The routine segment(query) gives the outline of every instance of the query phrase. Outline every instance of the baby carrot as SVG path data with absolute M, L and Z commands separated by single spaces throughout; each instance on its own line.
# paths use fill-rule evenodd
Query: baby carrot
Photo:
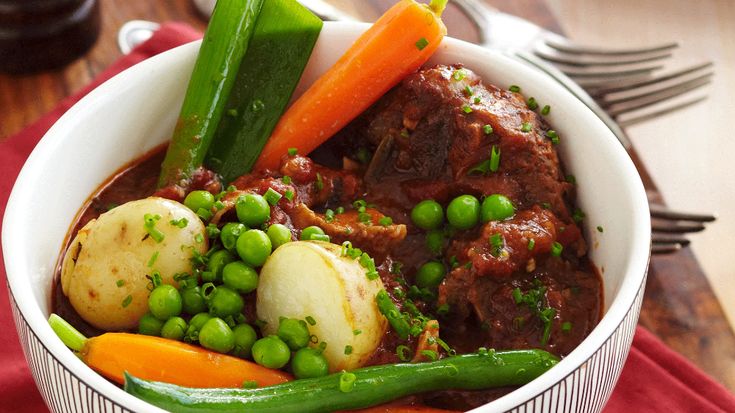
M 448 0 L 432 0 L 429 5 L 419 3 L 414 0 L 401 0 L 382 16 L 362 35 L 355 42 L 340 59 L 309 88 L 287 111 L 281 118 L 257 161 L 255 169 L 273 169 L 278 168 L 281 157 L 292 147 L 297 148 L 302 155 L 309 153 L 355 118 L 409 74 L 415 71 L 432 56 L 446 33 L 446 28 L 441 20 L 440 16 Z

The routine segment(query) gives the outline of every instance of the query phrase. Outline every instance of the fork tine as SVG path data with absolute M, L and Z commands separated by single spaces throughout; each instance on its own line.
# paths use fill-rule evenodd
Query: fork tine
M 671 81 L 667 81 L 662 84 L 652 84 L 623 91 L 608 93 L 596 100 L 603 106 L 608 106 L 620 103 L 632 101 L 646 97 L 659 95 L 659 94 L 668 96 L 667 93 L 674 93 L 680 90 L 687 91 L 710 82 L 714 73 L 709 73 L 691 79 L 687 79 L 675 83 Z
M 652 217 L 661 219 L 682 221 L 705 222 L 713 222 L 718 218 L 713 214 L 699 214 L 682 212 L 672 211 L 665 207 L 658 205 L 650 204 L 649 206 L 651 215 Z
M 641 54 L 658 52 L 672 50 L 679 46 L 677 42 L 663 44 L 644 48 L 618 49 L 601 48 L 579 45 L 564 38 L 558 37 L 545 39 L 544 43 L 550 47 L 563 52 L 574 54 L 618 55 L 619 56 Z
M 705 226 L 701 223 L 687 223 L 669 222 L 664 223 L 652 223 L 651 227 L 653 232 L 670 233 L 679 233 L 681 234 L 685 233 L 700 232 L 704 230 Z
M 609 79 L 637 75 L 648 74 L 655 70 L 662 69 L 664 66 L 660 64 L 645 63 L 638 63 L 615 66 L 576 66 L 559 63 L 554 63 L 554 65 L 577 82 L 577 78 L 588 78 L 592 77 Z
M 684 101 L 684 102 L 664 107 L 660 109 L 652 111 L 642 114 L 621 119 L 617 117 L 615 119 L 620 126 L 624 128 L 648 120 L 660 117 L 666 114 L 680 110 L 696 104 L 707 99 L 707 96 L 701 96 L 696 98 Z
M 682 248 L 681 244 L 671 244 L 667 245 L 655 244 L 651 246 L 651 254 L 664 254 L 673 253 L 678 251 Z
M 637 97 L 633 99 L 617 103 L 605 105 L 607 113 L 614 117 L 624 113 L 639 109 L 667 100 L 707 85 L 711 82 L 711 77 L 707 77 L 703 79 L 700 79 L 680 85 L 674 88 L 666 89 L 649 94 Z
M 714 67 L 712 62 L 708 62 L 703 64 L 693 66 L 653 77 L 648 77 L 642 76 L 638 79 L 632 78 L 615 79 L 599 82 L 595 84 L 586 85 L 591 96 L 595 97 L 609 93 L 647 86 L 672 80 L 684 77 L 690 74 Z M 706 73 L 712 74 L 713 70 Z
M 690 240 L 682 236 L 673 236 L 658 234 L 652 234 L 652 243 L 655 245 L 665 245 L 678 244 L 682 246 L 688 246 L 691 242 Z
M 544 43 L 541 43 L 535 47 L 534 53 L 541 58 L 551 62 L 571 65 L 576 66 L 618 66 L 628 64 L 649 62 L 668 58 L 673 55 L 667 51 L 635 55 L 624 55 L 620 56 L 612 55 L 603 55 L 573 54 L 559 51 L 550 47 L 546 47 Z

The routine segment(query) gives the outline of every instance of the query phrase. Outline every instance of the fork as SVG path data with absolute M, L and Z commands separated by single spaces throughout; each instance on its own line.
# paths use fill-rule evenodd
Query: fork
M 577 84 L 614 120 L 623 127 L 664 115 L 702 101 L 704 97 L 691 98 L 683 102 L 677 102 L 673 99 L 711 83 L 713 64 L 709 62 L 654 76 L 653 72 L 663 68 L 659 61 L 672 56 L 672 51 L 678 47 L 678 43 L 669 43 L 642 48 L 618 49 L 606 49 L 581 45 L 520 18 L 497 11 L 481 0 L 452 0 L 454 4 L 461 10 L 477 29 L 481 45 L 497 49 L 523 50 L 532 53 L 535 57 L 553 65 Z M 512 39 L 507 33 L 513 33 Z

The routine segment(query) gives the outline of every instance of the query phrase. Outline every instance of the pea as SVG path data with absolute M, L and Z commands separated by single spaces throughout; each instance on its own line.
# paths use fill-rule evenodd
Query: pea
M 245 294 L 253 291 L 257 288 L 259 278 L 257 272 L 252 268 L 241 261 L 237 261 L 229 263 L 225 266 L 222 272 L 223 284 L 240 293 Z
M 432 254 L 436 255 L 440 255 L 443 246 L 444 240 L 444 233 L 440 230 L 431 230 L 426 234 L 425 243 L 426 247 Z
M 220 233 L 220 238 L 223 246 L 229 251 L 235 249 L 237 238 L 243 233 L 249 229 L 246 226 L 240 223 L 231 222 L 224 225 Z
M 222 353 L 226 353 L 232 350 L 235 346 L 234 335 L 230 327 L 222 319 L 214 317 L 209 320 L 204 324 L 199 332 L 199 341 L 202 346 L 208 349 Z
M 281 318 L 277 332 L 278 337 L 284 341 L 291 350 L 295 351 L 305 347 L 309 343 L 310 335 L 306 322 L 302 320 L 287 318 Z
M 455 228 L 462 230 L 470 229 L 478 223 L 480 216 L 480 205 L 478 199 L 471 195 L 461 195 L 451 201 L 447 208 L 447 219 L 451 225 Z
M 170 285 L 164 284 L 155 288 L 149 295 L 148 304 L 151 314 L 162 321 L 168 320 L 170 317 L 177 316 L 181 313 L 183 304 L 182 303 L 182 298 L 177 289 Z
M 183 204 L 196 213 L 200 209 L 204 209 L 210 211 L 213 206 L 215 201 L 214 196 L 210 192 L 202 190 L 197 190 L 189 193 L 186 197 Z
M 304 228 L 301 233 L 300 238 L 302 240 L 310 240 L 312 239 L 314 235 L 325 235 L 324 231 L 320 227 L 316 226 L 311 226 Z
M 213 253 L 208 260 L 207 269 L 211 274 L 212 280 L 216 280 L 221 282 L 223 274 L 223 268 L 228 264 L 234 262 L 237 258 L 227 250 L 220 250 Z
M 183 318 L 179 317 L 171 317 L 164 323 L 161 332 L 161 337 L 181 341 L 184 337 L 188 327 L 186 322 Z
M 482 221 L 485 222 L 496 220 L 503 220 L 514 215 L 515 211 L 515 208 L 510 199 L 503 195 L 499 194 L 493 194 L 484 199 L 482 203 L 481 210 Z
M 160 336 L 162 327 L 165 323 L 155 317 L 150 313 L 146 313 L 139 321 L 138 327 L 138 331 L 140 334 L 154 336 Z
M 414 224 L 420 228 L 427 230 L 436 229 L 443 223 L 444 215 L 442 206 L 434 200 L 423 200 L 412 209 L 411 214 L 411 218 Z
M 193 287 L 184 287 L 179 290 L 182 300 L 182 309 L 185 314 L 196 314 L 205 311 L 207 307 L 199 286 L 195 286 Z
M 260 230 L 248 230 L 239 237 L 236 245 L 237 253 L 244 262 L 252 267 L 259 267 L 264 264 L 271 252 L 272 247 L 270 239 L 266 234 L 266 233 Z
M 444 266 L 441 262 L 431 261 L 422 265 L 417 272 L 415 281 L 417 286 L 421 288 L 434 288 L 439 286 L 444 278 L 446 271 Z
M 208 302 L 210 313 L 216 317 L 225 318 L 229 316 L 234 317 L 241 313 L 244 306 L 244 301 L 240 294 L 234 290 L 225 286 L 217 286 L 208 298 Z
M 322 377 L 328 375 L 328 363 L 326 359 L 320 351 L 308 347 L 298 350 L 294 355 L 291 364 L 292 370 L 297 379 Z
M 291 232 L 285 225 L 279 224 L 273 224 L 268 227 L 267 234 L 270 239 L 272 246 L 274 250 L 280 246 L 288 242 L 292 241 L 292 237 Z
M 236 203 L 236 213 L 239 221 L 244 224 L 252 228 L 261 226 L 264 223 L 270 218 L 270 207 L 268 203 L 261 195 L 255 194 L 246 194 L 240 197 L 239 197 Z
M 233 351 L 234 355 L 241 358 L 250 358 L 252 348 L 257 339 L 257 334 L 254 328 L 247 324 L 238 324 L 233 330 L 235 345 Z
M 275 335 L 272 335 L 258 340 L 253 344 L 252 351 L 253 360 L 258 364 L 270 368 L 281 368 L 287 364 L 290 358 L 290 350 L 287 344 Z
M 189 325 L 186 332 L 186 336 L 187 340 L 192 341 L 197 341 L 199 332 L 205 323 L 210 320 L 212 316 L 206 312 L 200 312 L 192 317 L 189 322 Z

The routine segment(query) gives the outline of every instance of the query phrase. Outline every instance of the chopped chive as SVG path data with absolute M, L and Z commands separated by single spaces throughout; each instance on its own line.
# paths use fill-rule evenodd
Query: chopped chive
M 560 256 L 563 249 L 563 245 L 558 242 L 554 242 L 552 245 L 551 250 L 551 255 L 555 257 L 559 257 Z
M 116 281 L 116 285 L 117 287 L 121 287 L 125 285 L 125 281 L 122 279 L 120 279 Z
M 219 200 L 214 203 L 214 206 L 216 210 L 220 210 L 224 208 L 225 206 L 225 205 L 221 200 L 220 202 Z
M 317 191 L 321 191 L 323 189 L 324 185 L 323 181 L 322 176 L 321 174 L 317 172 L 316 175 L 317 178 L 316 183 L 316 187 Z
M 529 109 L 534 110 L 536 110 L 538 107 L 539 106 L 535 98 L 533 97 L 529 97 L 527 101 L 527 105 Z
M 408 346 L 404 345 L 400 345 L 396 347 L 396 353 L 401 361 L 409 361 L 412 357 L 411 350 Z
M 576 208 L 573 213 L 572 218 L 576 224 L 582 222 L 586 215 L 584 213 L 581 209 L 577 208 Z
M 388 226 L 392 224 L 393 222 L 392 218 L 387 216 L 384 216 L 380 218 L 379 223 L 382 226 Z
M 353 335 L 355 335 L 356 336 L 361 334 L 363 332 L 359 329 L 355 329 L 354 331 L 353 329 Z
M 290 190 L 288 190 L 284 193 L 284 197 L 289 201 L 292 201 L 294 197 L 294 192 Z
M 204 239 L 202 235 L 202 234 L 196 234 L 194 238 L 194 239 L 197 243 L 201 243 L 205 240 Z
M 602 233 L 604 232 L 604 228 L 601 226 L 597 226 L 596 228 L 598 232 Z
M 205 221 L 209 220 L 212 216 L 212 215 L 211 211 L 204 208 L 199 208 L 196 212 L 196 213 L 201 219 Z
M 570 174 L 568 174 L 567 176 L 566 174 L 565 180 L 569 183 L 573 185 L 576 185 L 576 178 L 574 175 Z
M 125 308 L 131 304 L 133 298 L 132 295 L 129 295 L 125 297 L 121 304 L 123 309 L 124 308 Z
M 556 145 L 557 144 L 559 143 L 559 137 L 556 131 L 554 130 L 549 130 L 546 132 L 546 136 L 551 140 L 552 144 Z
M 337 207 L 335 211 L 336 214 L 343 214 L 345 210 L 344 207 L 340 206 L 341 207 Z
M 159 251 L 156 251 L 151 257 L 147 263 L 148 268 L 152 268 L 159 256 Z
M 445 303 L 437 307 L 437 314 L 441 315 L 445 315 L 449 313 L 449 309 L 450 309 L 449 305 Z
M 550 105 L 546 105 L 542 108 L 541 113 L 541 114 L 545 116 L 549 114 L 551 110 L 551 109 Z
M 182 217 L 182 218 L 168 221 L 170 224 L 179 228 L 184 228 L 188 225 L 188 221 L 187 219 Z
M 530 122 L 523 122 L 521 128 L 519 129 L 523 132 L 529 132 L 532 130 L 532 126 Z
M 464 89 L 465 93 L 469 96 L 472 96 L 474 93 L 472 89 L 469 85 L 466 85 Z
M 487 135 L 491 134 L 493 133 L 493 129 L 491 125 L 487 124 L 483 126 L 483 132 Z
M 529 239 L 528 241 L 527 248 L 530 252 L 531 251 L 535 248 L 535 239 Z
M 417 42 L 416 40 L 415 46 L 416 46 L 418 50 L 423 50 L 429 43 L 427 39 L 422 37 Z
M 263 196 L 264 199 L 271 205 L 276 205 L 282 197 L 283 196 L 272 188 L 268 188 L 268 189 Z
M 496 257 L 500 255 L 504 245 L 504 239 L 500 233 L 497 233 L 490 236 L 489 242 L 492 248 L 491 250 L 491 254 Z
M 281 181 L 285 184 L 291 184 L 292 180 L 290 176 L 283 176 L 281 179 Z
M 288 155 L 292 157 L 296 155 L 297 155 L 298 151 L 297 148 L 293 148 L 293 147 L 288 149 Z
M 325 218 L 326 222 L 333 222 L 335 216 L 335 212 L 331 209 L 327 209 L 325 212 Z
M 344 353 L 345 355 L 349 355 L 352 354 L 353 350 L 353 347 L 350 345 L 346 345 L 344 349 Z
M 147 233 L 154 241 L 158 243 L 162 242 L 165 236 L 162 232 L 155 227 L 156 221 L 160 220 L 161 216 L 157 214 L 156 215 L 148 214 L 144 214 L 144 225 Z
M 406 128 L 403 128 L 400 133 L 400 136 L 404 138 L 408 138 L 411 136 Z
M 519 93 L 521 90 L 521 88 L 517 85 L 511 85 L 509 88 L 510 91 L 515 93 Z
M 563 322 L 561 326 L 561 330 L 564 332 L 569 332 L 572 328 L 572 323 L 568 321 L 564 322 Z
M 512 292 L 512 296 L 516 304 L 520 304 L 522 302 L 523 298 L 520 288 L 516 287 Z
M 208 224 L 206 228 L 207 236 L 212 239 L 219 237 L 221 231 L 220 230 L 215 224 Z
M 311 316 L 307 316 L 306 318 L 305 316 L 305 320 L 309 325 L 313 326 L 317 324 L 315 319 Z
M 478 97 L 475 97 L 473 101 L 475 104 L 479 104 L 481 103 L 481 99 L 478 95 Z
M 543 209 L 547 209 L 547 210 L 551 209 L 551 204 L 548 202 L 543 202 L 540 204 Z
M 420 353 L 420 354 L 427 358 L 431 361 L 436 361 L 438 358 L 438 356 L 436 352 L 432 350 L 427 350 L 429 349 L 425 350 L 421 350 Z
M 459 81 L 463 80 L 466 76 L 467 72 L 463 69 L 458 69 L 453 73 L 452 77 L 455 81 Z
M 499 167 L 500 157 L 500 148 L 493 144 L 492 148 L 489 168 L 491 172 L 495 172 L 497 171 Z
M 352 392 L 354 385 L 356 379 L 356 375 L 352 373 L 347 372 L 343 372 L 340 376 L 339 385 L 339 390 L 344 393 Z
M 467 105 L 464 105 L 462 108 L 463 112 L 465 112 L 467 114 L 472 113 L 473 111 L 471 107 Z

